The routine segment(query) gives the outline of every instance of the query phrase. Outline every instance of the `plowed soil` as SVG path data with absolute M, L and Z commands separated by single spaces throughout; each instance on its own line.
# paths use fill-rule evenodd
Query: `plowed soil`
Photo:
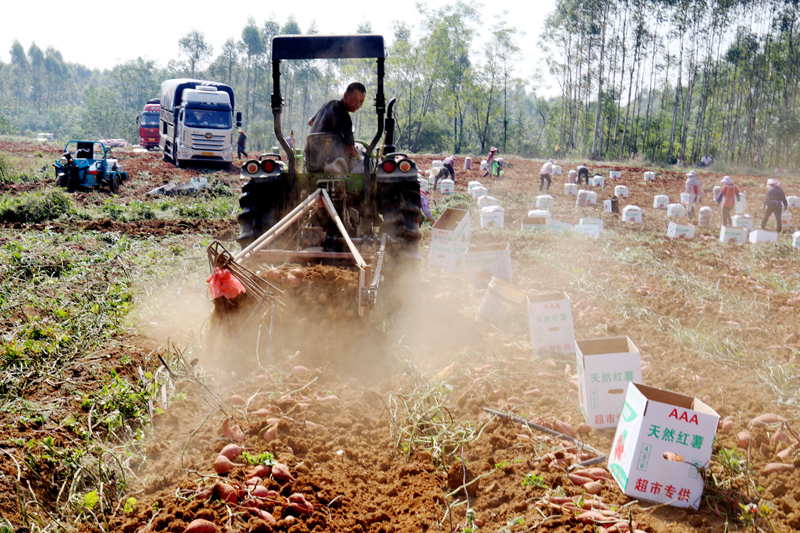
M 800 462 L 797 429 L 798 253 L 786 245 L 782 254 L 767 255 L 750 271 L 754 247 L 719 244 L 719 214 L 715 203 L 713 228 L 698 228 L 691 242 L 666 239 L 666 211 L 652 208 L 653 194 L 666 194 L 676 202 L 686 177 L 677 172 L 660 170 L 655 184 L 642 181 L 643 168 L 620 166 L 621 180 L 608 180 L 596 206 L 576 208 L 574 197 L 563 194 L 568 165 L 551 186 L 554 219 L 573 224 L 583 217 L 604 219 L 601 239 L 519 231 L 521 218 L 535 206 L 541 162 L 511 158 L 503 179 L 481 178 L 479 170 L 464 171 L 461 157 L 457 161 L 456 192 L 464 193 L 470 180 L 481 180 L 505 210 L 505 229 L 480 230 L 479 211 L 472 209 L 472 244 L 511 243 L 514 283 L 527 292 L 564 291 L 572 298 L 576 339 L 626 335 L 641 349 L 645 384 L 699 398 L 733 423 L 718 432 L 714 451 L 737 447 L 737 432 L 751 431 L 753 445 L 741 450 L 750 467 L 749 474 L 733 474 L 715 466 L 698 511 L 628 499 L 610 478 L 593 498 L 609 510 L 604 520 L 588 522 L 555 495 L 574 498 L 578 505 L 590 498 L 567 475 L 568 464 L 584 458 L 569 443 L 486 412 L 484 408 L 507 412 L 552 428 L 555 418 L 577 430 L 583 421 L 574 384 L 575 356 L 535 353 L 530 346 L 526 310 L 521 309 L 505 324 L 494 326 L 475 318 L 486 291 L 470 287 L 464 271 L 450 274 L 428 271 L 430 231 L 423 231 L 422 268 L 409 284 L 387 290 L 373 323 L 343 320 L 346 311 L 312 288 L 332 273 L 311 272 L 276 330 L 272 360 L 266 361 L 264 347 L 228 360 L 213 352 L 198 361 L 197 376 L 176 377 L 175 388 L 187 396 L 155 415 L 153 437 L 142 456 L 131 460 L 128 490 L 107 522 L 86 520 L 79 531 L 183 532 L 194 519 L 207 519 L 224 531 L 353 531 L 357 532 L 444 531 L 600 531 L 613 525 L 653 533 L 715 532 L 756 529 L 740 519 L 741 505 L 769 506 L 768 521 L 756 519 L 761 531 L 800 531 Z M 123 232 L 133 237 L 204 233 L 231 237 L 237 226 L 232 221 L 120 223 L 101 221 L 16 226 L 20 231 L 38 231 L 47 226 L 63 232 L 87 229 Z M 185 182 L 199 170 L 175 170 L 154 153 L 138 154 L 114 150 L 137 186 L 121 193 L 147 202 L 146 191 L 174 178 Z M 213 465 L 221 448 L 235 441 L 253 455 L 269 450 L 294 479 L 267 476 L 250 485 L 242 458 L 230 473 L 216 476 Z M 0 462 L 0 509 L 4 518 L 19 527 L 23 518 L 15 497 L 18 478 L 37 487 L 35 476 L 4 454 Z M 151 338 L 133 335 L 102 359 L 113 369 L 125 355 L 150 367 L 157 366 Z M 631 195 L 619 205 L 637 204 L 644 209 L 643 225 L 629 225 L 601 209 L 617 184 L 628 185 Z M 2 416 L 2 442 L 48 434 L 73 439 L 63 427 L 23 427 Z M 766 177 L 733 176 L 753 207 L 761 202 Z M 712 355 L 702 339 L 744 346 L 741 362 Z M 594 449 L 610 454 L 614 430 L 593 430 L 579 437 Z M 786 425 L 756 426 L 750 420 L 769 411 L 787 419 Z M 782 389 L 766 386 L 762 374 L 770 369 L 785 376 Z M 309 513 L 291 505 L 288 496 L 301 493 L 312 506 Z M 709 189 L 722 175 L 702 171 L 699 178 Z M 42 507 L 52 508 L 58 495 L 38 493 Z M 32 392 L 41 402 L 60 395 L 55 389 Z M 221 501 L 220 482 L 233 486 L 235 497 Z M 275 492 L 262 499 L 252 496 L 257 483 Z M 769 463 L 784 463 L 785 472 L 763 473 Z M 122 512 L 126 496 L 138 500 L 132 513 Z M 800 192 L 795 181 L 783 179 L 787 195 Z M 746 355 L 762 356 L 764 364 L 754 369 Z M 418 166 L 427 170 L 434 157 L 418 156 Z M 306 315 L 303 308 L 321 305 L 322 315 Z M 25 153 L 25 146 L 2 144 L 0 149 Z M 740 317 L 737 305 L 756 310 Z M 431 194 L 436 204 L 446 200 L 440 193 Z M 608 167 L 590 167 L 608 177 Z M 239 176 L 228 174 L 233 188 Z M 567 457 L 558 467 L 552 458 Z

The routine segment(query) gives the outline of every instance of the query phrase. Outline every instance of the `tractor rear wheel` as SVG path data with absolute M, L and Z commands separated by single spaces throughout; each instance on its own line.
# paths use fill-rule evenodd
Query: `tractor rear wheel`
M 241 210 L 237 218 L 240 228 L 240 235 L 237 240 L 243 250 L 250 244 L 279 221 L 283 215 L 282 210 L 285 203 L 284 181 L 276 181 L 264 183 L 257 183 L 252 180 L 244 184 L 239 200 Z
M 420 225 L 422 221 L 421 198 L 417 181 L 387 185 L 380 200 L 380 212 L 383 218 L 381 230 L 386 232 L 389 236 L 400 242 L 404 253 L 410 256 L 417 256 L 419 251 L 419 241 L 421 237 Z
M 115 175 L 112 179 L 110 185 L 110 192 L 113 194 L 118 195 L 120 190 L 121 181 L 119 176 Z

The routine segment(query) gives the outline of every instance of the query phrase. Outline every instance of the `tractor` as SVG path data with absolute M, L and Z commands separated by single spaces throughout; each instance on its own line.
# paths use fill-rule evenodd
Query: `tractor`
M 70 140 L 66 144 L 61 158 L 54 163 L 57 186 L 67 188 L 68 192 L 73 192 L 80 187 L 95 188 L 107 186 L 111 194 L 119 194 L 121 183 L 128 179 L 128 173 L 122 170 L 116 159 L 107 159 L 108 149 L 101 141 L 84 141 Z
M 244 182 L 239 202 L 241 210 L 238 215 L 240 254 L 218 261 L 221 253 L 209 251 L 213 266 L 227 266 L 231 261 L 264 264 L 327 265 L 352 269 L 358 272 L 358 316 L 364 316 L 374 305 L 385 259 L 389 265 L 386 270 L 419 264 L 420 225 L 422 218 L 417 164 L 404 154 L 397 152 L 394 143 L 393 98 L 387 105 L 384 93 L 385 46 L 383 36 L 366 34 L 349 36 L 276 36 L 272 42 L 273 80 L 274 92 L 271 99 L 275 134 L 285 153 L 285 161 L 279 153 L 266 153 L 244 162 L 240 175 Z M 287 60 L 335 59 L 376 59 L 377 89 L 374 102 L 377 121 L 375 134 L 369 142 L 359 141 L 363 152 L 363 171 L 347 171 L 330 163 L 339 159 L 348 161 L 344 140 L 339 133 L 312 133 L 307 136 L 305 153 L 290 146 L 282 130 L 281 116 L 283 105 L 280 81 L 281 62 Z

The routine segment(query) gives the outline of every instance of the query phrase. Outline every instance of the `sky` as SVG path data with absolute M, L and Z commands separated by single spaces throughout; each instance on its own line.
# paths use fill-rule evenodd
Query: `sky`
M 220 2 L 221 9 L 213 9 L 209 0 L 160 3 L 104 2 L 37 0 L 32 4 L 8 6 L 0 20 L 0 62 L 9 63 L 12 43 L 17 38 L 26 50 L 34 42 L 43 50 L 51 45 L 60 51 L 65 61 L 82 64 L 90 68 L 111 69 L 117 64 L 141 57 L 154 60 L 163 68 L 170 59 L 179 59 L 178 40 L 194 28 L 202 32 L 217 54 L 225 40 L 231 37 L 238 41 L 249 16 L 260 26 L 273 15 L 281 25 L 293 14 L 304 34 L 315 20 L 319 34 L 353 34 L 361 21 L 369 20 L 375 33 L 383 34 L 389 44 L 393 35 L 392 20 L 405 20 L 417 26 L 421 19 L 413 1 L 387 2 L 339 2 L 328 0 L 301 0 L 280 3 L 251 0 L 229 0 Z M 538 94 L 552 93 L 554 84 L 547 83 L 542 56 L 537 44 L 546 14 L 554 10 L 556 0 L 536 0 L 530 3 L 519 0 L 491 0 L 488 6 L 473 2 L 466 3 L 479 8 L 484 22 L 479 30 L 479 39 L 490 32 L 494 15 L 502 16 L 508 25 L 525 33 L 518 42 L 522 52 L 517 75 L 527 79 L 532 78 L 537 71 L 542 73 L 542 81 L 538 82 Z M 448 4 L 454 5 L 456 1 L 427 0 L 426 5 L 433 10 Z M 358 5 L 365 5 L 367 11 L 358 10 Z M 169 6 L 170 12 L 165 11 L 161 6 Z

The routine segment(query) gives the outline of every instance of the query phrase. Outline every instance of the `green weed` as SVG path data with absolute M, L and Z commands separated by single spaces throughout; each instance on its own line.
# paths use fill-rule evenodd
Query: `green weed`
M 69 195 L 59 190 L 49 190 L 44 192 L 34 192 L 24 193 L 18 196 L 8 196 L 0 200 L 0 222 L 12 222 L 37 223 L 56 219 L 68 213 L 73 208 L 72 201 Z

